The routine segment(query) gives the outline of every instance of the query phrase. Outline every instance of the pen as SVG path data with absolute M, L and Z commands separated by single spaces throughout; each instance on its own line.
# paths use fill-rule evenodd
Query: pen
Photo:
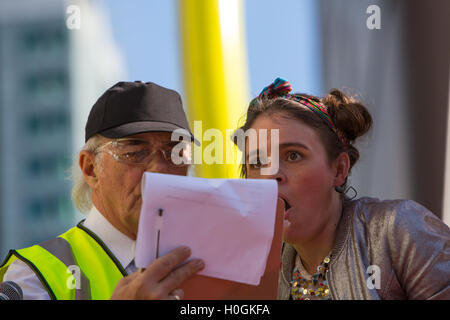
M 160 258 L 159 257 L 159 248 L 160 236 L 160 232 L 162 224 L 162 219 L 163 209 L 159 209 L 158 211 L 157 224 L 157 236 L 156 253 L 156 259 Z

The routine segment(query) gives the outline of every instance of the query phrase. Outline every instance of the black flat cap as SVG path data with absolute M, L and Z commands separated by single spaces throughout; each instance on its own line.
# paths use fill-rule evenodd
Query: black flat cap
M 133 82 L 119 82 L 107 90 L 97 101 L 93 106 L 89 115 L 85 130 L 85 142 L 94 135 L 99 134 L 108 138 L 120 138 L 140 133 L 156 131 L 170 132 L 181 128 L 187 130 L 189 136 L 196 144 L 200 145 L 191 132 L 182 104 L 181 97 L 176 91 L 168 89 L 151 82 L 146 83 L 139 81 Z

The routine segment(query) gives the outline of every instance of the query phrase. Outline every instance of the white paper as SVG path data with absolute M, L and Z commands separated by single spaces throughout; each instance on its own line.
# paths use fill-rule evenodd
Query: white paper
M 185 245 L 191 248 L 192 254 L 189 260 L 199 258 L 205 260 L 205 268 L 197 274 L 254 285 L 258 285 L 265 269 L 274 234 L 277 194 L 277 184 L 275 180 L 263 179 L 207 179 L 145 172 L 142 181 L 142 204 L 135 253 L 135 263 L 138 268 L 146 268 L 156 259 L 157 231 L 157 220 L 159 209 L 163 209 L 162 220 L 159 239 L 159 256 L 165 255 L 178 246 Z

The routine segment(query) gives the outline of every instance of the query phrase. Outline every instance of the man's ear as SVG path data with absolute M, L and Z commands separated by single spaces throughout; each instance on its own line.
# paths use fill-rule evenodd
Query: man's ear
M 92 189 L 94 189 L 98 181 L 97 174 L 97 166 L 95 160 L 95 154 L 91 152 L 85 151 L 87 150 L 82 150 L 79 155 L 79 165 L 83 174 L 84 178 L 86 182 L 91 188 Z
M 350 167 L 350 160 L 348 154 L 345 152 L 341 152 L 335 160 L 334 163 L 336 171 L 336 173 L 334 181 L 334 186 L 337 187 L 342 185 L 345 183 L 349 173 Z

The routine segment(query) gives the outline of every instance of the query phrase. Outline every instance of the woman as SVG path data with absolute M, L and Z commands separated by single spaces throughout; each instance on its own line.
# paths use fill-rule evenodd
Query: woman
M 267 153 L 272 155 L 271 148 L 278 148 L 279 159 L 272 159 L 270 163 L 259 160 L 265 157 L 263 150 L 247 150 L 253 147 L 247 142 L 245 153 L 246 162 L 242 169 L 242 175 L 247 178 L 277 179 L 279 188 L 279 196 L 285 203 L 284 244 L 282 258 L 282 268 L 279 280 L 279 299 L 450 299 L 450 230 L 444 223 L 422 206 L 410 200 L 396 200 L 382 201 L 372 198 L 350 199 L 345 196 L 347 177 L 360 155 L 354 144 L 356 139 L 366 133 L 372 125 L 371 115 L 362 104 L 334 89 L 324 99 L 302 94 L 290 94 L 290 84 L 285 80 L 278 78 L 250 103 L 245 124 L 241 129 L 267 130 Z M 261 168 L 272 165 L 277 160 L 279 168 L 274 175 L 263 175 Z M 278 128 L 279 144 L 271 145 L 270 131 Z

